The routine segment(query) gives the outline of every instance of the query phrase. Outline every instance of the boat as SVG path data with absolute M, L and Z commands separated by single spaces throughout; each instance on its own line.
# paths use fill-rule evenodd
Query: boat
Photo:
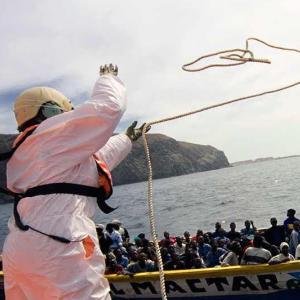
M 249 300 L 253 299 L 260 300 L 287 300 L 291 299 L 295 300 L 300 298 L 300 260 L 291 262 L 274 265 L 260 264 L 262 265 L 221 267 L 199 269 L 170 271 L 165 271 L 165 283 L 168 299 L 184 300 L 188 299 L 211 300 L 219 300 L 234 299 Z M 140 273 L 133 276 L 115 275 L 108 275 L 107 278 L 110 283 L 112 295 L 112 299 L 116 300 L 135 299 L 151 300 L 156 299 L 161 299 L 160 289 L 159 272 L 152 272 L 150 273 Z
M 274 265 L 269 265 L 265 264 L 249 266 L 243 266 L 221 267 L 187 270 L 165 271 L 165 283 L 168 299 L 185 300 L 189 299 L 198 300 L 222 300 L 233 299 L 250 300 L 254 299 L 259 300 L 280 300 L 299 299 L 300 295 L 300 261 L 293 261 L 291 262 Z M 157 272 L 148 272 L 146 273 L 138 273 L 133 276 L 125 275 L 108 275 L 106 276 L 109 281 L 113 300 L 138 299 L 148 300 L 161 299 L 159 273 Z M 0 272 L 0 300 L 5 300 L 3 286 L 4 276 L 3 272 Z

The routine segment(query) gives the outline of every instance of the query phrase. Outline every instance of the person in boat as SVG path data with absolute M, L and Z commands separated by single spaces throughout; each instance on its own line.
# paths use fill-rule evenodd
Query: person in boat
M 193 265 L 194 261 L 194 259 L 200 257 L 198 253 L 195 252 L 192 248 L 188 246 L 189 247 L 186 247 L 185 255 L 183 257 L 184 262 L 186 270 L 187 269 L 191 269 Z
M 143 249 L 148 247 L 149 243 L 149 241 L 146 237 L 144 233 L 140 233 L 139 235 L 134 238 L 134 241 L 138 249 L 141 248 Z
M 214 267 L 220 264 L 219 260 L 221 256 L 227 252 L 225 249 L 218 247 L 218 245 L 217 243 L 213 241 L 211 246 L 211 250 L 208 252 L 206 262 L 206 266 L 209 267 Z
M 142 239 L 140 237 L 136 236 L 135 236 L 133 240 L 134 242 L 134 244 L 138 250 L 140 248 L 143 246 Z
M 224 237 L 224 236 L 226 233 L 224 229 L 223 229 L 221 224 L 220 222 L 216 222 L 215 225 L 215 230 L 212 234 L 212 237 L 215 239 L 222 237 Z
M 184 255 L 186 247 L 186 246 L 183 242 L 181 237 L 179 236 L 177 236 L 176 239 L 176 241 L 174 245 L 174 251 L 177 255 L 182 256 L 180 255 Z
M 105 275 L 116 274 L 123 274 L 125 270 L 125 269 L 122 265 L 117 263 L 115 255 L 111 252 L 106 255 L 106 262 Z
M 204 234 L 202 230 L 198 229 L 195 236 L 192 237 L 192 240 L 194 240 L 198 242 L 198 238 L 199 236 L 203 236 L 203 234 Z
M 226 247 L 230 242 L 229 238 L 226 237 L 227 233 L 222 227 L 220 230 L 219 228 L 218 234 L 214 239 L 215 242 L 220 243 L 219 247 L 223 247 L 226 248 Z M 221 245 L 222 243 L 222 246 Z
M 185 269 L 185 264 L 182 258 L 174 252 L 174 253 L 171 254 L 171 260 L 164 264 L 163 267 L 166 270 L 180 270 Z
M 235 222 L 231 222 L 230 225 L 230 230 L 231 231 L 227 232 L 226 237 L 231 241 L 240 241 L 241 239 L 241 233 L 236 231 L 236 226 Z
M 190 244 L 192 239 L 190 235 L 189 231 L 185 231 L 183 235 L 183 243 L 187 245 L 188 245 Z
M 173 245 L 176 241 L 177 240 L 173 237 L 170 237 L 170 236 L 169 232 L 166 231 L 164 233 L 163 232 L 164 238 L 160 240 L 159 245 L 162 247 L 168 247 L 169 245 Z
M 128 247 L 128 257 L 129 261 L 128 264 L 134 263 L 138 261 L 138 252 L 134 247 L 130 247 L 129 249 Z
M 123 242 L 122 238 L 120 234 L 116 229 L 115 231 L 114 225 L 110 223 L 109 222 L 106 226 L 106 230 L 108 235 L 112 241 L 112 243 L 109 248 L 110 248 L 110 250 L 118 249 L 119 248 L 123 248 Z
M 270 259 L 272 256 L 269 250 L 267 250 L 262 247 L 263 241 L 263 237 L 257 234 L 254 236 L 253 243 L 253 247 L 248 247 L 243 255 L 241 262 L 242 265 L 250 265 L 267 263 Z
M 123 255 L 123 254 L 122 250 L 118 248 L 113 251 L 114 256 L 115 254 L 116 262 L 117 264 L 123 266 L 121 267 L 126 268 L 128 265 L 129 261 L 127 257 Z
M 226 249 L 227 245 L 230 241 L 229 238 L 226 237 L 227 234 L 225 230 L 222 228 L 220 223 L 218 221 L 215 225 L 215 232 L 213 232 L 212 236 L 215 242 L 217 242 L 219 247 L 224 248 Z
M 113 242 L 111 238 L 110 238 L 108 234 L 105 230 L 105 228 L 103 224 L 96 224 L 96 229 L 99 242 L 99 245 L 101 250 L 103 254 L 107 254 L 110 250 L 110 246 L 111 246 Z
M 128 231 L 124 226 L 123 228 L 121 221 L 117 220 L 119 219 L 116 219 L 112 220 L 111 224 L 113 224 L 116 231 L 117 230 L 120 234 L 121 236 L 123 241 L 123 245 L 126 246 L 128 245 L 130 241 L 130 237 Z
M 168 250 L 167 248 L 163 247 L 160 248 L 161 256 L 163 264 L 169 263 L 171 260 L 171 255 Z
M 297 247 L 300 242 L 300 222 L 298 221 L 294 221 L 293 228 L 293 229 L 290 235 L 290 240 L 289 244 L 290 248 L 290 253 L 293 255 L 295 255 L 295 252 Z
M 273 216 L 270 220 L 270 222 L 272 226 L 266 230 L 264 234 L 266 241 L 270 243 L 271 245 L 280 246 L 282 242 L 284 242 L 286 237 L 285 234 L 285 229 L 283 225 L 277 225 L 277 219 L 274 217 Z
M 157 259 L 156 252 L 154 244 L 151 243 L 154 243 L 149 241 L 149 245 L 145 250 L 145 251 L 143 250 L 139 252 L 143 252 L 147 255 L 148 259 L 152 260 L 155 264 L 156 266 L 157 264 Z
M 129 264 L 126 270 L 129 273 L 135 274 L 136 273 L 147 272 L 151 272 L 156 270 L 157 269 L 153 261 L 152 261 L 148 259 L 146 254 L 142 252 L 138 254 L 137 261 L 138 262 Z
M 293 229 L 294 222 L 296 221 L 300 222 L 300 220 L 299 219 L 295 217 L 296 211 L 295 209 L 288 209 L 287 212 L 287 218 L 285 219 L 283 224 L 285 228 L 287 238 L 288 237 L 290 237 L 290 235 Z
M 300 259 L 300 244 L 298 244 L 298 245 L 295 252 L 295 259 L 298 260 Z
M 187 246 L 186 247 L 190 249 L 191 253 L 196 257 L 200 256 L 199 255 L 198 244 L 197 242 L 192 240 L 190 244 Z
M 212 247 L 211 246 L 210 244 L 206 243 L 205 242 L 204 238 L 203 236 L 199 236 L 198 239 L 198 252 L 200 256 L 200 258 L 201 256 L 206 264 L 207 258 L 207 256 L 209 252 L 210 252 Z
M 98 205 L 105 213 L 113 210 L 105 202 L 112 192 L 110 173 L 131 151 L 133 141 L 141 136 L 143 127 L 136 129 L 136 122 L 129 127 L 126 134 L 112 135 L 126 108 L 126 93 L 124 85 L 117 75 L 117 66 L 106 65 L 100 68 L 100 77 L 96 82 L 90 99 L 74 109 L 72 104 L 64 95 L 52 88 L 38 87 L 27 90 L 20 94 L 16 100 L 14 110 L 18 128 L 21 133 L 14 144 L 7 166 L 7 187 L 15 196 L 14 216 L 9 219 L 9 231 L 3 249 L 3 264 L 5 275 L 5 291 L 7 300 L 26 299 L 34 300 L 41 299 L 70 299 L 74 300 L 91 299 L 109 299 L 109 282 L 104 278 L 105 258 L 100 249 L 95 224 L 92 219 Z
M 232 266 L 239 265 L 239 261 L 240 261 L 239 257 L 240 257 L 242 253 L 242 249 L 241 245 L 238 241 L 234 241 L 230 243 L 228 247 L 229 251 L 222 255 L 219 260 L 222 267 L 227 266 Z
M 285 242 L 282 242 L 280 245 L 280 254 L 277 255 L 272 257 L 268 263 L 271 265 L 276 264 L 282 263 L 294 260 L 294 256 L 293 255 L 289 253 L 289 244 Z
M 280 254 L 280 248 L 274 245 L 271 245 L 269 249 L 264 245 L 263 246 L 264 248 L 270 251 L 270 252 L 272 256 L 273 257 L 279 254 Z
M 203 237 L 204 243 L 209 244 L 211 244 L 212 240 L 213 240 L 212 235 L 212 233 L 211 232 L 207 232 L 203 234 Z
M 240 233 L 241 233 L 242 238 L 252 237 L 253 240 L 255 233 L 256 235 L 256 227 L 254 225 L 253 221 L 246 220 L 244 224 L 245 224 L 245 228 L 241 229 Z
M 225 237 L 221 238 L 215 239 L 216 244 L 217 242 L 218 247 L 225 249 L 227 252 L 228 248 L 228 243 L 229 245 L 230 241 L 228 238 Z
M 197 269 L 206 268 L 206 266 L 204 260 L 203 261 L 202 257 L 194 257 L 192 260 L 191 269 Z

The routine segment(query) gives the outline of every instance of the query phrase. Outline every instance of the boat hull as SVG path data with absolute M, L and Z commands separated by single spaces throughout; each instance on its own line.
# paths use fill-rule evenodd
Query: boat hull
M 212 268 L 192 270 L 170 271 L 165 271 L 165 282 L 168 299 L 173 300 L 199 299 L 202 300 L 225 300 L 230 299 L 253 300 L 279 300 L 300 299 L 300 261 L 297 261 L 278 265 L 239 266 L 222 268 Z M 115 300 L 138 299 L 148 300 L 161 299 L 159 276 L 158 272 L 151 272 L 137 274 L 133 276 L 115 275 L 106 276 L 110 283 L 112 298 Z M 0 271 L 0 300 L 4 300 L 3 273 Z
M 281 299 L 300 299 L 300 262 L 292 262 L 290 263 L 271 266 L 267 265 L 247 266 L 241 266 L 221 268 L 211 268 L 195 270 L 169 271 L 165 271 L 165 279 L 166 291 L 169 299 L 183 300 L 184 299 L 199 299 L 203 300 L 210 299 L 238 299 L 249 300 L 268 299 L 272 300 Z M 158 272 L 137 274 L 133 277 L 113 275 L 107 277 L 110 282 L 112 294 L 112 298 L 116 300 L 135 299 L 161 299 L 160 290 L 159 276 Z

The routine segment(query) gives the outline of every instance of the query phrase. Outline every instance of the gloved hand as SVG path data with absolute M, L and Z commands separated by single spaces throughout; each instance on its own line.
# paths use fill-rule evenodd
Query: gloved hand
M 145 122 L 141 127 L 137 128 L 135 128 L 137 124 L 137 121 L 134 121 L 128 128 L 126 132 L 126 134 L 130 139 L 131 141 L 135 141 L 139 139 L 142 135 L 142 133 L 143 129 L 146 124 Z M 147 133 L 151 128 L 151 126 L 148 126 L 146 130 Z
M 115 66 L 112 64 L 108 64 L 110 65 L 105 64 L 105 65 L 100 66 L 100 76 L 105 75 L 113 75 L 117 76 L 118 74 L 118 68 L 116 64 Z

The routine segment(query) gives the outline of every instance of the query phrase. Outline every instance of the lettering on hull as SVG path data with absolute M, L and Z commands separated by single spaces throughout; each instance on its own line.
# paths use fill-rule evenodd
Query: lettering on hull
M 278 292 L 276 291 L 292 288 L 300 288 L 298 281 L 292 273 L 278 272 L 279 273 L 252 275 L 229 276 L 223 277 L 195 278 L 167 280 L 165 282 L 167 295 L 186 297 L 200 295 L 210 296 L 217 295 L 221 296 L 226 294 L 227 295 L 258 294 Z M 123 281 L 110 283 L 112 294 L 124 298 L 136 297 L 141 298 L 149 296 L 154 299 L 160 297 L 160 287 L 159 280 L 154 280 L 152 281 L 126 282 Z

